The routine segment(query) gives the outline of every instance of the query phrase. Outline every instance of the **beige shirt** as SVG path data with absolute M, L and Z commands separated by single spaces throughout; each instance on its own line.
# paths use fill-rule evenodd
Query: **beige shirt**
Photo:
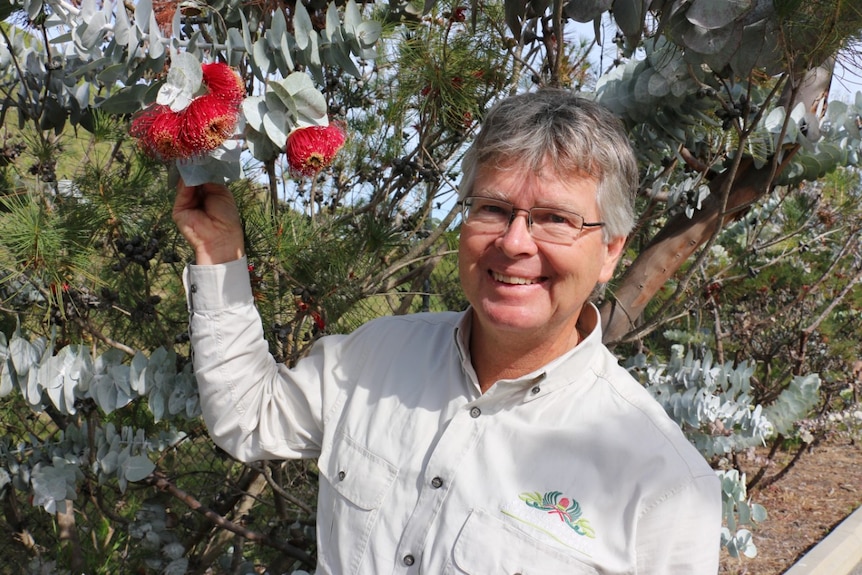
M 241 460 L 317 458 L 321 474 L 318 504 L 318 574 L 385 574 L 394 573 L 457 574 L 713 574 L 717 572 L 721 521 L 720 485 L 717 476 L 660 407 L 602 345 L 597 310 L 589 305 L 582 316 L 590 333 L 575 349 L 522 379 L 500 381 L 481 395 L 468 350 L 469 313 L 420 314 L 374 319 L 350 335 L 323 337 L 294 370 L 272 360 L 252 298 L 244 259 L 221 266 L 190 266 L 187 272 L 192 341 L 203 412 L 214 442 Z

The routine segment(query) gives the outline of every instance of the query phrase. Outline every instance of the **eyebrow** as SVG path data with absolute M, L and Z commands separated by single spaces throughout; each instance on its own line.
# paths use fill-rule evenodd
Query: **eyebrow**
M 506 197 L 504 193 L 491 189 L 483 189 L 476 192 L 473 192 L 469 195 L 476 195 L 493 199 L 504 201 L 511 203 L 510 199 Z
M 514 206 L 517 205 L 513 201 L 502 192 L 491 189 L 483 189 L 470 195 L 476 195 L 510 203 Z M 533 206 L 530 208 L 535 207 L 559 210 L 580 215 L 581 212 L 578 209 L 571 206 L 558 204 L 560 203 L 551 202 Z

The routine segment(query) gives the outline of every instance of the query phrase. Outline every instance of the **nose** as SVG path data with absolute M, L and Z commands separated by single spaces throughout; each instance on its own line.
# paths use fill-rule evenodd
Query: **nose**
M 508 256 L 514 258 L 536 253 L 537 249 L 537 245 L 532 236 L 530 229 L 529 212 L 525 210 L 516 210 L 512 213 L 512 218 L 504 233 L 499 236 L 496 241 L 496 246 Z

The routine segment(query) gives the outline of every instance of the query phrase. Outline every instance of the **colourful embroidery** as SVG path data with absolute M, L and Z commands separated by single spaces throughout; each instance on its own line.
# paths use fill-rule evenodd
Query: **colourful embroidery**
M 523 493 L 518 497 L 530 507 L 545 511 L 549 514 L 556 516 L 578 534 L 591 538 L 595 538 L 595 533 L 588 520 L 581 517 L 582 513 L 580 505 L 576 500 L 564 497 L 562 493 L 557 491 L 551 491 L 543 495 L 537 492 L 529 493 Z

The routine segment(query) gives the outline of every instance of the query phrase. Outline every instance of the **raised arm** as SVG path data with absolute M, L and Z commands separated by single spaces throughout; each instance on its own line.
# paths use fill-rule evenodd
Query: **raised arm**
M 271 356 L 249 282 L 240 217 L 232 195 L 225 186 L 213 184 L 191 187 L 179 183 L 173 213 L 174 222 L 196 253 L 195 265 L 187 266 L 184 278 L 189 306 L 191 343 L 194 350 L 194 366 L 203 414 L 213 440 L 233 456 L 243 461 L 305 457 L 313 457 L 318 454 L 323 432 L 324 375 L 333 372 L 333 366 L 323 368 L 329 356 L 320 345 L 291 372 Z

